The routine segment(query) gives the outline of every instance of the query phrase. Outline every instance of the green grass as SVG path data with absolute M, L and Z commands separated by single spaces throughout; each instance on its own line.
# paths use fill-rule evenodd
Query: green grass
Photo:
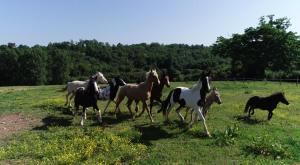
M 80 116 L 73 117 L 64 106 L 65 92 L 60 92 L 61 86 L 18 87 L 15 91 L 13 87 L 0 87 L 0 115 L 19 112 L 26 116 L 34 116 L 42 119 L 44 125 L 14 135 L 7 138 L 0 143 L 0 164 L 8 163 L 13 164 L 76 164 L 80 163 L 91 164 L 100 163 L 117 164 L 121 163 L 130 164 L 260 164 L 287 164 L 300 163 L 300 101 L 300 88 L 292 83 L 285 83 L 281 85 L 276 82 L 249 82 L 245 83 L 239 82 L 212 82 L 219 89 L 223 103 L 220 105 L 214 104 L 208 113 L 207 120 L 208 128 L 213 137 L 208 139 L 205 135 L 202 122 L 195 123 L 193 128 L 188 129 L 186 124 L 180 123 L 175 111 L 171 110 L 170 122 L 164 122 L 161 114 L 155 114 L 154 118 L 155 122 L 151 125 L 146 113 L 134 121 L 129 118 L 128 112 L 123 103 L 121 107 L 123 114 L 120 120 L 116 120 L 112 114 L 104 115 L 105 126 L 99 126 L 91 108 L 88 112 L 88 118 L 85 122 L 85 126 L 80 127 Z M 256 110 L 254 115 L 248 120 L 243 112 L 245 103 L 249 97 L 256 95 L 265 96 L 277 91 L 284 91 L 290 103 L 288 106 L 280 104 L 275 111 L 271 121 L 267 121 L 267 111 Z M 172 83 L 172 87 L 181 86 L 191 86 L 194 82 L 183 82 L 179 83 Z M 98 101 L 99 107 L 103 110 L 106 102 Z M 164 98 L 172 88 L 164 88 Z M 115 105 L 111 104 L 109 110 L 113 111 Z M 153 111 L 155 112 L 160 106 L 155 106 Z

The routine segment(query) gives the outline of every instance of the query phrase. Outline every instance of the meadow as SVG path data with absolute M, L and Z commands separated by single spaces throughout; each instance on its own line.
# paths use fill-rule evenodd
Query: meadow
M 213 138 L 206 137 L 202 122 L 196 122 L 190 130 L 187 123 L 181 123 L 174 109 L 170 112 L 170 121 L 165 122 L 162 115 L 155 113 L 160 106 L 155 106 L 153 110 L 154 114 L 154 123 L 151 124 L 146 113 L 132 122 L 124 100 L 121 106 L 122 117 L 117 120 L 112 113 L 115 107 L 112 103 L 109 108 L 109 113 L 103 116 L 103 124 L 99 125 L 94 113 L 90 108 L 84 126 L 80 126 L 80 115 L 73 117 L 68 108 L 64 106 L 65 100 L 65 91 L 60 91 L 64 86 L 35 86 L 13 87 L 0 87 L 0 116 L 5 116 L 17 113 L 22 116 L 30 118 L 39 119 L 41 122 L 29 128 L 18 131 L 11 135 L 0 138 L 0 164 L 136 164 L 293 164 L 300 163 L 300 88 L 293 83 L 263 82 L 234 82 L 216 81 L 211 84 L 219 89 L 223 104 L 214 104 L 209 111 L 206 119 L 208 128 Z M 267 111 L 256 110 L 254 115 L 248 119 L 243 112 L 245 104 L 248 98 L 254 95 L 266 96 L 277 91 L 284 91 L 287 99 L 291 103 L 287 106 L 280 103 L 275 111 L 271 121 L 267 121 Z M 164 99 L 172 88 L 179 86 L 191 87 L 194 82 L 171 82 L 171 88 L 164 88 Z M 106 101 L 98 101 L 99 108 L 103 111 Z

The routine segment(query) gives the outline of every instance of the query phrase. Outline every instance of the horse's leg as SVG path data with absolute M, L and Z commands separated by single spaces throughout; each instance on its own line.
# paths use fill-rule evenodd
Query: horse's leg
M 128 99 L 127 103 L 127 107 L 133 120 L 135 119 L 135 117 L 132 112 L 131 107 L 132 102 L 133 100 L 132 99 Z
M 98 108 L 97 103 L 96 103 L 93 108 L 96 109 L 96 114 L 98 118 L 99 123 L 103 123 L 102 122 L 101 110 Z
M 109 99 L 104 110 L 103 115 L 105 114 L 109 105 L 111 101 L 110 99 Z
M 248 116 L 250 119 L 251 113 L 252 108 L 251 106 L 248 110 Z
M 268 118 L 268 120 L 271 120 L 273 113 L 272 111 L 269 111 Z
M 252 108 L 251 111 L 251 115 L 254 115 L 254 108 Z
M 152 116 L 152 109 L 154 101 L 154 98 L 150 98 L 150 112 Z
M 66 95 L 66 99 L 65 106 L 69 105 L 68 104 L 69 98 L 70 93 L 68 91 Z
M 175 103 L 172 104 L 171 102 L 171 104 L 168 108 L 167 106 L 165 117 L 165 120 L 168 120 L 168 116 L 170 112 L 175 105 Z
M 180 113 L 180 109 L 184 106 L 180 105 L 176 110 L 176 112 L 182 123 L 184 122 L 184 118 Z
M 115 115 L 117 119 L 117 110 L 118 112 L 119 113 L 120 113 L 120 109 L 119 106 L 121 102 L 122 102 L 125 97 L 126 96 L 119 96 L 116 102 Z
M 135 100 L 135 105 L 136 103 L 135 110 L 136 114 L 137 113 L 139 109 L 138 105 L 139 101 L 137 100 Z
M 189 108 L 186 108 L 186 112 L 184 118 L 186 121 L 187 117 L 189 111 Z
M 142 112 L 137 116 L 139 117 L 144 113 L 146 108 L 144 106 L 144 102 L 143 100 L 143 105 Z M 149 107 L 147 106 L 146 106 L 147 108 Z M 136 105 L 137 107 L 137 104 Z
M 87 117 L 87 113 L 86 115 L 87 111 L 87 107 L 86 110 L 84 112 L 84 118 L 86 121 Z
M 72 91 L 71 96 L 69 102 L 69 107 L 72 107 L 72 104 L 71 104 L 73 97 L 74 99 L 75 93 L 73 92 Z
M 154 121 L 151 114 L 147 104 L 145 100 L 143 102 L 143 112 L 145 108 L 146 109 L 149 117 L 151 121 L 152 124 Z
M 197 107 L 199 108 L 195 109 L 198 114 L 199 118 L 203 120 L 203 124 L 205 128 L 206 132 L 206 134 L 209 136 L 207 137 L 211 137 L 211 136 L 209 132 L 207 127 L 205 118 L 202 113 L 201 110 L 201 108 Z
M 83 107 L 83 109 L 81 117 L 81 126 L 83 126 L 84 122 L 84 116 L 86 113 L 86 107 Z

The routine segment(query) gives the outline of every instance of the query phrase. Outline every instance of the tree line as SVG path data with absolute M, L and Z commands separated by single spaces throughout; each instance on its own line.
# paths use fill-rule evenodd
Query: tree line
M 62 84 L 72 80 L 84 80 L 97 71 L 102 72 L 108 79 L 118 76 L 123 78 L 127 82 L 135 82 L 143 80 L 145 71 L 151 68 L 155 68 L 168 73 L 173 81 L 184 81 L 197 80 L 203 70 L 210 70 L 213 77 L 218 79 L 232 77 L 245 77 L 258 78 L 267 77 L 274 78 L 278 77 L 285 78 L 297 77 L 300 69 L 300 42 L 299 37 L 295 32 L 287 31 L 291 24 L 287 18 L 281 18 L 275 19 L 273 15 L 261 17 L 257 26 L 246 28 L 243 34 L 233 34 L 230 38 L 219 37 L 216 42 L 212 46 L 177 44 L 171 44 L 167 45 L 158 43 L 125 45 L 120 44 L 114 45 L 93 40 L 85 40 L 55 43 L 50 43 L 46 46 L 37 45 L 30 47 L 23 45 L 16 47 L 9 45 L 0 45 L 0 85 L 30 85 L 53 84 Z

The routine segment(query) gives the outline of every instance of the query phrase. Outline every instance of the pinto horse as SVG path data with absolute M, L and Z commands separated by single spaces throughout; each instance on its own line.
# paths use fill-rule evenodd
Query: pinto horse
M 273 113 L 272 111 L 276 108 L 278 103 L 281 102 L 287 105 L 289 105 L 289 103 L 285 97 L 284 93 L 282 92 L 277 92 L 267 97 L 263 97 L 255 96 L 251 97 L 247 102 L 244 111 L 246 114 L 248 111 L 248 117 L 249 117 L 254 114 L 254 109 L 258 108 L 263 110 L 267 110 L 269 111 L 268 116 L 268 120 L 271 120 Z
M 205 118 L 202 113 L 202 110 L 204 106 L 205 102 L 206 95 L 209 91 L 210 90 L 209 77 L 206 75 L 202 74 L 202 75 L 199 81 L 191 88 L 182 87 L 178 87 L 171 91 L 166 99 L 163 104 L 161 110 L 158 112 L 163 111 L 166 120 L 168 120 L 168 116 L 170 111 L 175 105 L 178 102 L 179 106 L 176 110 L 177 113 L 182 122 L 184 121 L 184 118 L 180 113 L 181 108 L 186 107 L 194 109 L 194 111 L 198 113 L 199 118 L 203 120 L 204 128 L 205 126 L 206 133 L 210 138 L 211 136 L 207 128 Z M 189 126 L 191 127 L 193 123 Z
M 146 81 L 139 84 L 127 84 L 119 88 L 119 90 L 117 96 L 115 112 L 116 115 L 117 113 L 117 109 L 120 114 L 119 104 L 123 101 L 123 100 L 126 96 L 130 102 L 126 105 L 131 105 L 131 102 L 134 100 L 136 102 L 142 101 L 143 105 L 143 109 L 142 114 L 145 110 L 146 109 L 148 114 L 151 121 L 152 123 L 153 121 L 153 119 L 148 107 L 145 101 L 149 99 L 151 95 L 151 91 L 154 83 L 160 84 L 156 70 L 152 70 L 152 68 L 150 71 L 146 73 Z M 132 112 L 130 106 L 127 106 L 132 117 L 134 119 L 135 117 Z
M 206 96 L 206 100 L 202 111 L 203 116 L 206 117 L 206 115 L 212 104 L 216 102 L 216 103 L 221 104 L 222 102 L 221 97 L 218 90 L 214 87 L 210 93 Z M 191 118 L 190 122 L 194 122 L 193 116 L 193 112 L 195 111 L 191 110 Z M 187 113 L 188 115 L 189 108 L 185 109 L 187 110 L 184 118 L 186 119 L 187 117 Z
M 82 105 L 83 109 L 81 120 L 81 125 L 83 125 L 83 121 L 84 117 L 86 120 L 86 113 L 87 107 L 93 107 L 94 111 L 95 110 L 98 117 L 99 124 L 100 123 L 102 123 L 101 113 L 97 105 L 97 97 L 99 93 L 98 87 L 96 82 L 97 78 L 98 77 L 91 77 L 90 80 L 89 80 L 86 88 L 82 87 L 77 88 L 76 93 L 75 91 L 75 96 L 74 100 L 75 104 L 75 110 L 74 115 L 78 110 L 80 105 L 81 107 Z
M 68 102 L 70 107 L 73 105 L 71 105 L 71 101 L 74 96 L 77 89 L 77 88 L 81 87 L 85 87 L 86 88 L 89 82 L 89 80 L 85 80 L 87 81 L 76 81 L 68 82 L 64 90 L 66 89 L 67 90 L 66 99 L 65 105 L 68 105 Z M 96 74 L 91 77 L 95 77 L 97 82 L 104 83 L 102 84 L 106 84 L 108 83 L 107 80 L 101 72 L 97 72 Z

